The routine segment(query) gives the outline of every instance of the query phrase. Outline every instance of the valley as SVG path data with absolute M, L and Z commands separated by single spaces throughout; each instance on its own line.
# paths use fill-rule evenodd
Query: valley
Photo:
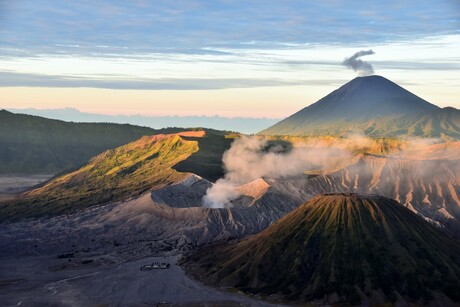
M 9 200 L 14 199 L 17 195 L 45 182 L 53 177 L 53 175 L 47 175 L 35 174 L 31 175 L 17 174 L 9 174 L 5 175 L 0 175 L 0 201 L 5 200 Z
M 140 305 L 191 306 L 203 304 L 210 306 L 283 306 L 264 302 L 238 293 L 231 293 L 206 286 L 187 277 L 181 267 L 176 265 L 177 256 L 169 257 L 149 257 L 138 260 L 128 261 L 122 261 L 116 258 L 97 258 L 105 259 L 108 263 L 100 264 L 82 264 L 66 269 L 62 268 L 62 263 L 67 264 L 69 259 L 75 262 L 81 260 L 77 258 L 57 259 L 53 257 L 25 257 L 18 260 L 4 259 L 0 265 L 1 278 L 0 283 L 2 288 L 14 286 L 13 290 L 6 292 L 1 291 L 0 298 L 3 306 L 28 306 L 47 305 L 84 306 L 97 304 L 102 305 Z M 139 268 L 144 264 L 153 262 L 164 262 L 171 263 L 171 267 L 166 270 L 141 271 Z

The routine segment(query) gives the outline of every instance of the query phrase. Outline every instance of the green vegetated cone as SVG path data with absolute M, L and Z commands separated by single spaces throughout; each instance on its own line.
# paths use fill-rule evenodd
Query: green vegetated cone
M 379 196 L 362 196 L 350 194 L 331 194 L 317 196 L 284 217 L 261 233 L 233 245 L 208 247 L 199 251 L 187 259 L 186 266 L 189 271 L 210 284 L 239 288 L 244 291 L 266 295 L 279 294 L 289 300 L 311 301 L 320 300 L 325 303 L 345 302 L 358 305 L 362 300 L 393 302 L 402 299 L 409 302 L 428 302 L 441 293 L 459 302 L 460 276 L 460 243 L 394 200 Z

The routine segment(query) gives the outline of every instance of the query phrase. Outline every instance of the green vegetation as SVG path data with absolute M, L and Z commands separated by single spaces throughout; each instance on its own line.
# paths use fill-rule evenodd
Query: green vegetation
M 339 119 L 320 121 L 306 121 L 303 123 L 294 122 L 287 119 L 259 133 L 266 135 L 318 136 L 349 136 L 358 131 L 363 132 L 366 136 L 374 138 L 388 138 L 417 137 L 440 138 L 449 141 L 453 141 L 460 140 L 460 111 L 452 108 L 447 108 L 427 114 L 421 115 L 398 115 L 386 116 L 367 120 L 359 119 L 354 120 L 350 119 Z
M 63 214 L 110 202 L 124 200 L 141 194 L 146 191 L 176 182 L 185 176 L 184 172 L 190 172 L 198 174 L 211 180 L 219 178 L 223 174 L 222 163 L 223 152 L 230 147 L 232 139 L 227 138 L 224 132 L 207 130 L 205 136 L 182 136 L 178 134 L 145 136 L 136 141 L 120 147 L 106 151 L 90 160 L 88 164 L 74 171 L 59 176 L 40 187 L 25 194 L 21 199 L 6 201 L 0 204 L 0 221 L 12 221 L 22 218 L 52 216 Z
M 411 302 L 428 302 L 432 297 L 432 291 L 440 291 L 456 301 L 460 300 L 460 249 L 460 243 L 393 200 L 378 196 L 334 195 L 316 196 L 315 198 L 292 212 L 261 233 L 235 244 L 224 246 L 220 245 L 205 248 L 186 259 L 186 267 L 193 274 L 212 284 L 233 287 L 247 292 L 267 295 L 278 293 L 290 300 L 310 301 L 325 298 L 328 294 L 336 293 L 341 303 L 360 304 L 362 294 L 370 298 L 376 290 L 382 290 L 388 302 L 395 302 L 398 293 Z
M 150 128 L 128 125 L 101 123 L 76 123 L 53 120 L 35 116 L 16 114 L 0 109 L 0 173 L 46 173 L 51 174 L 60 172 L 64 170 L 74 169 L 84 164 L 92 157 L 104 151 L 133 141 L 145 135 L 151 135 L 159 132 Z
M 172 170 L 172 166 L 185 159 L 198 150 L 198 145 L 196 141 L 187 141 L 176 135 L 146 136 L 136 141 L 121 147 L 109 150 L 93 158 L 88 164 L 77 170 L 56 178 L 45 185 L 26 194 L 23 199 L 2 203 L 0 207 L 0 220 L 14 220 L 19 218 L 57 215 L 113 201 L 117 201 L 138 195 L 150 189 L 172 183 L 182 178 L 185 174 Z
M 401 150 L 405 146 L 407 146 L 407 141 L 395 138 L 380 138 L 360 137 L 356 139 L 348 137 L 320 136 L 289 136 L 285 135 L 283 136 L 267 136 L 268 139 L 272 141 L 281 141 L 293 145 L 300 145 L 314 147 L 327 147 L 344 149 L 354 154 L 363 154 L 386 155 L 393 152 Z

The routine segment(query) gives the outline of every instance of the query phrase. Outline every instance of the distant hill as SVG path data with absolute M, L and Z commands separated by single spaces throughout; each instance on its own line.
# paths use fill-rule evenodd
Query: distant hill
M 152 135 L 159 131 L 149 128 L 125 124 L 91 123 L 74 123 L 21 114 L 16 114 L 0 109 L 0 173 L 42 173 L 53 174 L 65 170 L 74 168 L 82 165 L 90 158 L 104 151 L 133 141 L 145 135 Z
M 444 294 L 457 303 L 460 299 L 460 242 L 453 239 L 437 228 L 395 201 L 381 196 L 348 194 L 317 195 L 260 233 L 238 243 L 227 245 L 220 244 L 202 249 L 185 260 L 186 269 L 192 274 L 210 284 L 226 287 L 231 287 L 251 293 L 265 295 L 275 294 L 287 300 L 307 302 L 314 301 L 321 304 L 358 304 L 373 305 L 400 302 L 425 304 L 434 299 L 444 305 L 449 301 Z
M 230 147 L 232 140 L 219 131 L 200 131 L 180 132 L 173 134 L 161 134 L 150 136 L 145 136 L 135 141 L 117 148 L 108 150 L 91 159 L 87 164 L 76 170 L 57 177 L 44 185 L 26 193 L 19 199 L 5 202 L 0 204 L 0 221 L 13 221 L 21 218 L 51 216 L 78 211 L 92 206 L 101 205 L 111 202 L 126 200 L 139 195 L 149 190 L 157 189 L 177 182 L 185 178 L 188 171 L 213 180 L 223 176 L 222 159 L 223 152 Z
M 344 136 L 354 133 L 363 133 L 372 137 L 395 137 L 406 136 L 429 137 L 438 137 L 450 140 L 460 139 L 460 111 L 454 108 L 448 108 L 442 109 L 426 101 L 387 79 L 380 76 L 369 76 L 356 78 L 316 102 L 272 126 L 260 132 L 260 134 L 269 135 L 323 136 L 327 135 L 338 136 Z
M 54 119 L 77 122 L 103 122 L 139 125 L 149 127 L 155 129 L 161 129 L 165 127 L 200 127 L 212 129 L 223 130 L 238 131 L 242 133 L 255 133 L 272 125 L 279 121 L 279 119 L 263 118 L 231 117 L 211 116 L 159 116 L 137 115 L 112 115 L 98 114 L 82 112 L 77 109 L 72 108 L 54 109 L 13 109 L 9 108 L 8 110 L 15 113 L 34 115 Z

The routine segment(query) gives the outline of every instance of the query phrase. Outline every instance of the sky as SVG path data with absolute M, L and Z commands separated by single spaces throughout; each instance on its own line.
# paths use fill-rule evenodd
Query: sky
M 356 77 L 357 73 L 341 63 L 358 51 L 372 49 L 373 53 L 360 58 L 372 65 L 375 74 L 384 76 L 434 104 L 460 108 L 460 0 L 420 0 L 356 1 L 326 0 L 320 1 L 184 0 L 128 1 L 0 0 L 0 108 L 76 108 L 84 112 L 107 114 L 177 115 L 182 116 L 198 115 L 234 117 L 283 118 L 316 101 L 341 85 Z

